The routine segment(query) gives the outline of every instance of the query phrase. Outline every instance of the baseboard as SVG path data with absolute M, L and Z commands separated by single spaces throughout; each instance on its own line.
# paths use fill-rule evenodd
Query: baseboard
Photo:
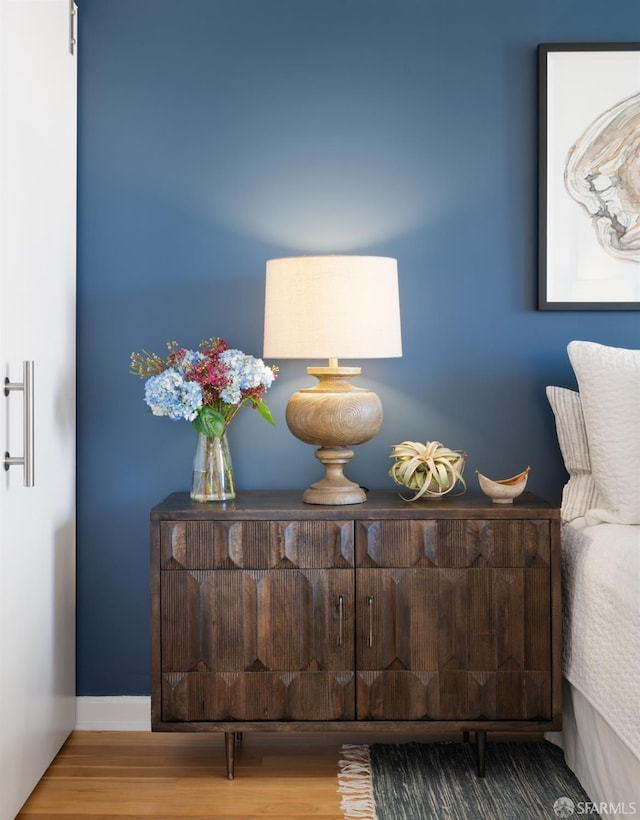
M 95 730 L 100 731 L 151 731 L 150 708 L 150 696 L 118 696 L 96 697 L 82 696 L 76 698 L 76 720 L 75 729 L 81 731 Z

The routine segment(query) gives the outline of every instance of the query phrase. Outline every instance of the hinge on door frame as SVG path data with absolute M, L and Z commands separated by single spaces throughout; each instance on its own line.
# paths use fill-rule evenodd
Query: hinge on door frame
M 76 34 L 76 25 L 77 7 L 74 0 L 69 0 L 68 12 L 69 20 L 69 39 L 68 43 L 69 53 L 73 56 L 75 53 L 75 48 L 77 43 Z

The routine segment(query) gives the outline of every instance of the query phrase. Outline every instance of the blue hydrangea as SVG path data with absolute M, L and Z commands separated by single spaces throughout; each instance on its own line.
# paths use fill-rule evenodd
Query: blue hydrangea
M 154 415 L 159 416 L 167 416 L 173 420 L 182 420 L 193 421 L 198 414 L 198 410 L 202 405 L 202 391 L 200 386 L 197 382 L 185 380 L 179 370 L 172 368 L 149 378 L 145 384 L 145 400 Z
M 184 350 L 183 354 L 180 360 L 176 362 L 176 365 L 182 373 L 184 373 L 192 369 L 195 364 L 205 359 L 206 357 L 198 351 L 188 350 Z
M 262 360 L 246 354 L 236 349 L 228 349 L 219 355 L 219 359 L 228 369 L 224 376 L 229 382 L 220 392 L 220 397 L 225 404 L 238 404 L 242 399 L 242 391 L 262 386 L 267 390 L 273 382 L 274 376 L 272 369 L 266 366 Z

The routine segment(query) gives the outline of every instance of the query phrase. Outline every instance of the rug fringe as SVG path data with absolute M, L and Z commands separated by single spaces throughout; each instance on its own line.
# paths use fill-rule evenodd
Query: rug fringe
M 341 804 L 345 820 L 378 820 L 373 799 L 369 746 L 361 745 L 343 744 L 342 749 L 342 758 L 338 763 L 339 768 L 338 783 L 338 792 L 342 795 Z

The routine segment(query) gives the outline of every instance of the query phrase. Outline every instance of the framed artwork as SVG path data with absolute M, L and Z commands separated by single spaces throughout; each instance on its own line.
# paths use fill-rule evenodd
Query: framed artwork
M 539 44 L 538 49 L 539 92 L 539 238 L 538 242 L 539 310 L 640 310 L 640 43 L 601 44 Z

